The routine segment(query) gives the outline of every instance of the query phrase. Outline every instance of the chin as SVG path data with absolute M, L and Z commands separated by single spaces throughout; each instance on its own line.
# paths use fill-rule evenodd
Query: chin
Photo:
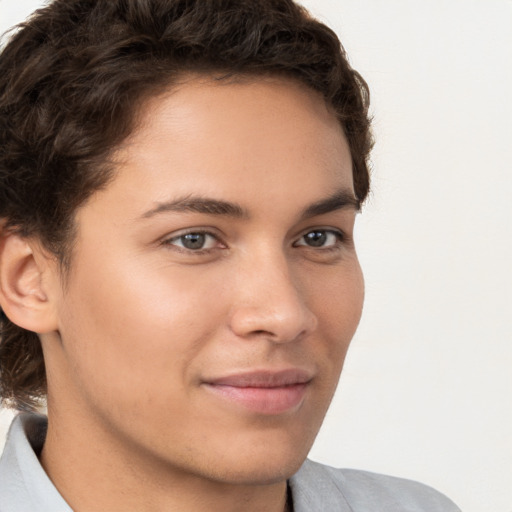
M 292 459 L 283 459 L 276 457 L 266 457 L 261 460 L 256 460 L 246 461 L 245 459 L 239 460 L 229 468 L 223 468 L 219 467 L 215 468 L 215 475 L 211 475 L 213 479 L 230 485 L 270 485 L 285 481 L 295 474 L 301 466 L 305 458 L 296 456 Z
M 223 456 L 210 461 L 212 470 L 211 475 L 215 480 L 234 485 L 267 485 L 285 481 L 298 471 L 307 456 L 311 443 L 290 442 L 290 438 L 280 443 L 276 443 L 264 438 L 246 445 L 233 443 L 229 450 L 224 451 Z
M 217 479 L 226 483 L 241 484 L 265 485 L 280 482 L 289 478 L 298 471 L 306 458 L 317 435 L 323 415 L 308 412 L 305 418 L 297 415 L 285 421 L 281 418 L 266 419 L 251 425 L 238 425 L 237 428 L 224 430 L 222 434 L 218 435 L 213 434 L 209 436 L 209 443 L 203 446 L 203 456 L 195 460 L 202 460 L 206 467 L 209 466 Z

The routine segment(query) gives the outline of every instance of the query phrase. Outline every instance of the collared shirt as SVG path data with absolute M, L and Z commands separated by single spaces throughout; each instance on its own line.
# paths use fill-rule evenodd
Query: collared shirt
M 302 467 L 289 481 L 293 503 L 293 512 L 461 512 L 448 498 L 433 489 L 417 482 L 356 470 L 336 469 L 306 460 Z M 45 472 L 38 459 L 46 436 L 47 420 L 45 416 L 33 414 L 20 414 L 15 419 L 9 431 L 3 455 L 0 460 L 0 512 L 72 512 L 71 507 L 66 503 Z

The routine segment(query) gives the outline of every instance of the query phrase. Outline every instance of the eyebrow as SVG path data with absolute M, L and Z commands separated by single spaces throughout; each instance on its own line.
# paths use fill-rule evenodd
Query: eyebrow
M 171 212 L 191 212 L 210 215 L 215 215 L 231 217 L 239 219 L 248 219 L 250 216 L 249 211 L 236 203 L 204 197 L 188 195 L 171 201 L 160 202 L 153 208 L 143 214 L 141 218 L 146 219 L 162 213 Z M 340 209 L 349 208 L 360 211 L 360 201 L 356 199 L 353 193 L 349 190 L 342 189 L 336 192 L 332 195 L 326 198 L 313 203 L 304 210 L 301 215 L 301 219 L 305 219 L 325 214 Z
M 171 201 L 159 203 L 153 208 L 142 215 L 142 218 L 149 218 L 161 213 L 168 212 L 192 212 L 213 215 L 218 215 L 227 216 L 235 218 L 249 218 L 249 212 L 238 204 L 230 202 L 208 198 L 188 195 Z
M 347 189 L 341 189 L 325 199 L 320 200 L 312 204 L 305 209 L 301 216 L 303 220 L 313 217 L 318 216 L 342 209 L 352 209 L 359 213 L 361 206 L 361 202 L 356 198 L 351 190 Z

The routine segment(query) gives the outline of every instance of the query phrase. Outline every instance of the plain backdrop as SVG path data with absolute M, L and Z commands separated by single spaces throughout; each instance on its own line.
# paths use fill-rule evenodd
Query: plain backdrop
M 448 494 L 466 512 L 512 512 L 512 99 L 512 1 L 504 0 L 302 0 L 306 7 L 337 31 L 353 63 L 371 85 L 376 144 L 373 156 L 373 193 L 358 221 L 357 235 L 360 258 L 366 278 L 366 303 L 362 322 L 351 347 L 335 400 L 311 453 L 313 459 L 339 467 L 354 467 L 421 480 Z M 32 0 L 0 0 L 0 32 L 19 21 L 43 2 Z M 5 434 L 11 413 L 0 411 L 0 445 Z

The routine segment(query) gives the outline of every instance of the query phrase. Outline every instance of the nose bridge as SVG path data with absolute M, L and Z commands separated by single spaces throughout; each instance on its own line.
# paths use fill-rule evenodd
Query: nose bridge
M 290 261 L 282 250 L 273 245 L 273 247 L 263 247 L 256 253 L 244 258 L 240 265 L 237 283 L 237 292 L 232 319 L 232 328 L 239 336 L 247 336 L 257 334 L 266 336 L 277 342 L 293 341 L 303 334 L 315 330 L 317 321 L 316 317 L 308 307 L 306 295 L 298 276 L 293 269 Z

